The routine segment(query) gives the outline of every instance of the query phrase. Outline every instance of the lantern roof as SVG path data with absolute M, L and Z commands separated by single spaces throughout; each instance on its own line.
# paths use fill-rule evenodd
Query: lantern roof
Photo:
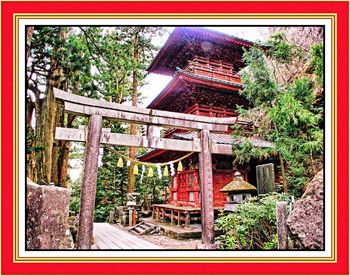
M 242 176 L 240 172 L 236 172 L 234 175 L 234 179 L 220 190 L 220 192 L 238 192 L 251 191 L 255 191 L 257 190 L 256 187 L 249 183 L 243 180 Z
M 243 47 L 251 47 L 254 43 L 250 41 L 234 36 L 203 28 L 197 27 L 177 27 L 170 35 L 168 39 L 158 53 L 147 70 L 150 73 L 154 73 L 168 75 L 173 75 L 177 67 L 181 68 L 196 55 L 216 59 L 218 58 L 227 62 L 234 63 L 237 68 L 238 69 L 243 67 L 242 57 L 243 51 Z

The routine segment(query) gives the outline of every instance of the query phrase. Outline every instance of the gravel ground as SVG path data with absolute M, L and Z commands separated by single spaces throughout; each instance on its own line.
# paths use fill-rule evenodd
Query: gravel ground
M 166 249 L 196 249 L 197 245 L 201 243 L 201 239 L 188 239 L 182 240 L 174 239 L 170 237 L 163 235 L 159 234 L 155 234 L 153 235 L 135 235 L 136 236 L 159 246 Z M 120 225 L 116 224 L 112 226 L 116 227 L 121 230 L 133 235 L 132 233 L 128 231 L 128 227 L 124 227 Z

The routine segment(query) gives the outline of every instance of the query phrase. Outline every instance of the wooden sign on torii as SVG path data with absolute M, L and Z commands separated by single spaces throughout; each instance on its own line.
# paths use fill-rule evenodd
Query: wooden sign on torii
M 199 152 L 199 171 L 201 195 L 202 241 L 202 248 L 209 249 L 214 248 L 214 220 L 213 197 L 212 154 L 219 154 L 232 155 L 231 145 L 218 144 L 210 140 L 210 132 L 227 132 L 228 126 L 235 123 L 238 118 L 216 118 L 134 107 L 98 100 L 76 95 L 54 88 L 54 94 L 56 99 L 64 102 L 65 112 L 83 116 L 90 116 L 87 132 L 83 129 L 76 129 L 56 127 L 55 139 L 73 141 L 86 142 L 86 146 L 84 162 L 78 237 L 77 245 L 79 249 L 90 249 L 93 226 L 93 217 L 95 198 L 100 143 L 113 145 L 130 146 L 190 152 Z M 144 124 L 148 125 L 147 136 L 142 136 L 105 132 L 102 128 L 102 122 L 103 118 L 116 121 Z M 160 127 L 171 127 L 199 131 L 199 137 L 193 141 L 185 141 L 160 137 Z

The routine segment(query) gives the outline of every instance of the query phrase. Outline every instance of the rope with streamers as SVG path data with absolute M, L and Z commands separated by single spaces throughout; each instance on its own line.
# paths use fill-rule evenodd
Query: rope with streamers
M 143 162 L 136 159 L 129 158 L 129 157 L 115 150 L 115 149 L 108 145 L 104 145 L 107 147 L 113 152 L 120 157 L 135 164 L 149 166 L 157 168 L 159 164 L 160 167 L 171 165 L 175 163 L 179 162 L 187 158 L 193 154 L 195 152 L 191 152 L 175 160 L 170 161 L 162 163 L 159 163 Z

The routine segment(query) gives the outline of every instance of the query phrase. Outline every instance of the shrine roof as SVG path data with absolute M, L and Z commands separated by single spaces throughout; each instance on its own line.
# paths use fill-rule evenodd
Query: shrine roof
M 268 141 L 253 137 L 246 138 L 244 137 L 240 137 L 235 139 L 229 134 L 224 134 L 210 133 L 210 136 L 211 140 L 219 144 L 231 144 L 229 145 L 237 144 L 241 144 L 247 140 L 252 143 L 252 145 L 257 147 L 264 148 L 275 148 L 274 144 Z M 193 140 L 198 137 L 198 136 L 197 132 L 187 132 L 185 133 L 174 133 L 172 138 L 174 138 L 186 140 Z
M 153 109 L 161 109 L 162 104 L 166 106 L 166 101 L 170 102 L 180 96 L 182 91 L 184 91 L 187 84 L 199 85 L 209 87 L 215 87 L 216 89 L 220 89 L 232 92 L 237 91 L 243 87 L 243 85 L 239 83 L 235 83 L 223 80 L 221 80 L 188 72 L 184 70 L 177 68 L 176 73 L 173 78 L 169 83 L 158 95 L 147 107 Z
M 250 137 L 248 138 L 244 137 L 234 138 L 229 134 L 224 134 L 210 133 L 211 140 L 219 144 L 226 144 L 230 145 L 237 144 L 241 144 L 248 140 L 254 146 L 262 148 L 275 148 L 274 144 L 268 141 L 254 137 Z M 198 137 L 198 133 L 194 131 L 188 131 L 190 132 L 178 133 L 174 133 L 170 138 L 182 140 L 193 140 Z M 155 149 L 157 150 L 152 150 L 142 155 L 138 156 L 141 160 L 148 160 L 155 157 L 165 154 L 170 151 Z
M 194 27 L 177 27 L 170 35 L 168 39 L 158 53 L 147 70 L 150 73 L 155 73 L 167 75 L 172 75 L 178 66 L 181 67 L 179 63 L 186 63 L 192 56 L 197 54 L 204 55 L 211 55 L 211 46 L 215 44 L 224 49 L 232 52 L 233 53 L 238 50 L 242 52 L 242 47 L 250 47 L 255 44 L 250 41 L 231 35 L 226 34 L 204 28 Z M 184 52 L 185 46 L 191 44 L 192 47 L 194 43 L 200 44 L 200 48 L 196 50 L 190 49 Z

